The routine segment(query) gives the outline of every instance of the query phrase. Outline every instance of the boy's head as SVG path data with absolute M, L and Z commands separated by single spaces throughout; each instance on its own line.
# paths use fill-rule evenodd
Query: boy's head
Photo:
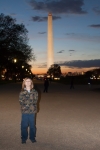
M 29 86 L 31 90 L 34 86 L 33 83 L 33 81 L 29 78 L 25 78 L 23 81 L 22 85 L 22 89 L 26 88 L 27 86 L 29 89 Z

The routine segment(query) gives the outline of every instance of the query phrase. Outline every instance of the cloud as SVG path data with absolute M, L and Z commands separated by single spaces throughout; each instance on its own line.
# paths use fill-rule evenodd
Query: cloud
M 9 14 L 12 16 L 16 16 L 16 14 L 14 13 Z
M 62 53 L 66 50 L 62 50 L 58 52 L 56 53 Z
M 100 43 L 100 36 L 98 36 L 100 35 L 96 36 L 85 34 L 80 34 L 68 33 L 69 34 L 65 34 L 67 35 L 67 39 L 74 40 L 82 41 L 91 42 L 95 42 Z M 98 28 L 99 28 L 99 27 L 98 26 Z
M 70 52 L 70 56 L 72 56 L 73 52 L 75 52 L 75 50 L 67 50 Z
M 9 11 L 7 10 L 11 8 L 7 5 L 6 7 L 6 3 L 4 7 L 1 7 L 3 11 Z
M 36 20 L 36 22 L 40 22 L 47 21 L 47 17 L 46 17 L 34 16 L 36 17 L 32 17 L 32 19 L 35 23 Z
M 52 16 L 53 21 L 54 20 L 61 19 L 61 17 L 59 16 Z
M 49 20 L 48 19 L 48 17 L 46 17 L 34 16 L 33 18 L 32 16 L 32 21 L 37 22 L 41 22 Z M 59 16 L 52 16 L 53 21 L 54 20 L 61 19 L 61 17 Z
M 38 34 L 45 34 L 47 32 L 38 32 Z
M 98 28 L 100 28 L 100 24 L 91 24 L 93 25 L 89 25 L 89 27 Z
M 73 67 L 82 68 L 87 68 L 96 67 L 100 67 L 99 63 L 100 65 L 100 59 L 95 59 L 93 60 L 74 60 L 70 61 L 60 62 L 61 63 L 58 62 L 60 66 L 72 67 L 71 68 Z
M 43 63 L 39 65 L 38 64 L 38 68 L 43 68 L 47 67 L 47 63 Z
M 69 50 L 70 52 L 74 52 L 76 50 Z
M 95 59 L 93 60 L 79 60 L 65 61 L 53 62 L 56 64 L 60 65 L 62 68 L 62 66 L 72 68 L 79 68 L 77 69 L 86 68 L 99 67 L 100 67 L 99 63 L 100 65 L 100 59 Z M 39 68 L 43 68 L 47 67 L 47 63 L 40 63 L 42 64 L 38 64 L 37 67 Z
M 84 6 L 84 0 L 44 0 L 40 1 L 32 0 L 30 2 L 31 7 L 32 5 L 33 10 L 35 10 L 47 12 L 51 12 L 53 14 L 85 14 L 88 12 L 84 10 L 83 11 L 82 6 Z
M 93 10 L 97 15 L 100 15 L 100 8 L 98 7 L 94 7 Z
M 67 33 L 64 35 L 75 35 L 75 33 Z

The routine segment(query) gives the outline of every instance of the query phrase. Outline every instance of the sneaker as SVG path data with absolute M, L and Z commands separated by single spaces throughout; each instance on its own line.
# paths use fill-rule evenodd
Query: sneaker
M 22 144 L 25 144 L 26 142 L 27 141 L 22 141 Z
M 35 140 L 36 139 L 30 141 L 33 143 L 38 142 Z

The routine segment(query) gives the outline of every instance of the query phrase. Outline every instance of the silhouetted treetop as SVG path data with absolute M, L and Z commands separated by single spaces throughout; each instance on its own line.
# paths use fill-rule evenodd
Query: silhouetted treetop
M 33 52 L 32 54 L 32 50 L 31 46 L 28 45 L 28 40 L 29 42 L 28 36 L 28 32 L 24 25 L 25 24 L 18 24 L 16 23 L 16 19 L 14 19 L 9 16 L 5 16 L 4 14 L 0 14 L 0 66 L 6 66 L 5 63 L 6 63 L 13 60 L 15 58 L 22 62 L 22 61 L 26 63 L 29 61 L 34 60 L 35 60 L 35 57 Z

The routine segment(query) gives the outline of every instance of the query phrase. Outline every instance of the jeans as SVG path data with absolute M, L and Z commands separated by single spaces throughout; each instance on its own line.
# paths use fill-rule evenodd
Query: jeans
M 44 92 L 48 92 L 48 86 L 46 86 L 45 85 L 43 93 Z
M 34 140 L 36 135 L 35 119 L 35 114 L 22 114 L 21 127 L 21 137 L 22 141 L 26 141 L 28 138 L 28 126 L 29 128 L 29 136 L 30 140 Z

